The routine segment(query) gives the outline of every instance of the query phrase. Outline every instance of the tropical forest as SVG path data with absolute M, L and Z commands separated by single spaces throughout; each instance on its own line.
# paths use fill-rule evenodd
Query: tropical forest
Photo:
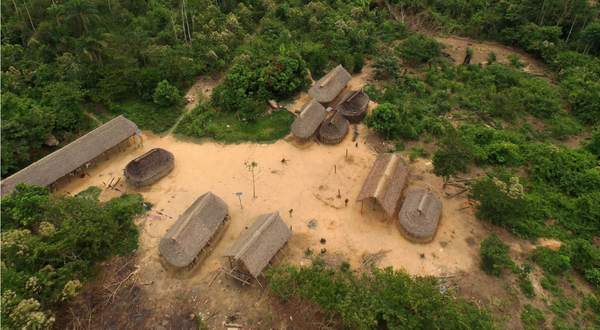
M 1 5 L 1 179 L 1 329 L 557 329 L 600 329 L 600 2 L 594 0 L 60 0 L 2 0 Z M 184 268 L 170 265 L 163 244 L 189 213 L 204 206 L 201 196 L 210 190 L 226 206 L 218 225 Z M 411 189 L 423 189 L 418 215 L 430 194 L 441 204 L 432 239 L 417 242 L 400 228 Z M 322 114 L 310 134 L 337 124 L 338 106 L 362 94 L 368 101 L 363 118 L 347 123 L 338 146 L 312 136 L 295 145 L 314 105 Z M 231 254 L 245 239 L 260 239 L 262 215 L 273 212 L 291 237 L 275 249 L 258 273 L 235 268 L 235 261 L 251 270 L 257 259 L 244 259 L 244 253 L 260 253 L 264 247 L 247 243 Z M 378 206 L 392 166 L 388 164 L 370 200 L 361 199 L 380 160 L 396 157 L 407 173 L 391 213 Z M 144 188 L 129 176 L 130 166 L 152 153 L 155 147 L 169 151 L 170 168 Z M 312 91 L 332 84 L 339 66 L 349 74 L 331 102 L 316 102 Z M 119 120 L 126 121 L 121 132 L 101 133 Z M 274 245 L 275 233 L 263 244 Z M 77 156 L 93 155 L 78 163 Z

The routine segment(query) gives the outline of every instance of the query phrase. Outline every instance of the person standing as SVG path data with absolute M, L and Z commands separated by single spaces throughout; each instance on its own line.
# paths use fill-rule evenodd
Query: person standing
M 289 211 L 290 217 L 292 217 L 293 209 L 290 209 Z
M 347 197 L 345 200 L 345 206 L 347 207 L 349 200 Z

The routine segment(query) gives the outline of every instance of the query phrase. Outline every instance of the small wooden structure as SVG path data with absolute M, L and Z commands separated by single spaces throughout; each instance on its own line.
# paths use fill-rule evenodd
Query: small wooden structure
M 331 145 L 340 143 L 344 139 L 348 132 L 349 128 L 349 122 L 340 113 L 336 111 L 333 115 L 326 119 L 324 123 L 321 126 L 319 132 L 320 140 L 325 144 L 331 144 Z
M 368 107 L 370 101 L 368 96 L 361 90 L 347 91 L 337 105 L 335 109 L 341 113 L 350 123 L 355 124 L 359 123 L 365 117 Z
M 277 258 L 276 254 L 292 236 L 292 232 L 283 221 L 278 211 L 272 213 L 260 215 L 251 227 L 234 244 L 225 255 L 229 260 L 231 269 L 226 273 L 248 285 L 249 278 L 248 273 L 258 281 L 258 276 L 262 274 L 262 270 L 269 264 L 272 258 Z
M 174 167 L 174 157 L 172 153 L 166 150 L 159 148 L 155 148 L 126 164 L 124 174 L 131 184 L 138 187 L 142 187 L 150 185 L 156 182 L 171 172 Z
M 320 79 L 309 89 L 308 93 L 311 98 L 323 104 L 331 102 L 341 93 L 351 79 L 351 75 L 344 69 L 342 65 L 339 65 Z
M 379 204 L 387 215 L 393 216 L 395 212 L 397 204 L 406 185 L 409 173 L 409 169 L 404 160 L 395 154 L 389 154 L 377 159 L 365 181 L 356 201 L 364 202 L 365 199 L 373 198 L 375 203 Z
M 413 241 L 423 243 L 431 241 L 436 233 L 443 205 L 442 201 L 432 193 L 430 189 L 411 189 L 408 193 L 404 201 L 401 209 L 398 215 L 398 224 L 401 232 L 409 239 Z
M 312 140 L 312 138 L 327 115 L 326 109 L 318 102 L 313 99 L 302 106 L 300 114 L 295 120 L 291 129 L 295 143 L 299 146 L 303 146 L 309 144 Z
M 159 249 L 164 259 L 170 264 L 176 267 L 184 267 L 190 264 L 196 257 L 217 231 L 227 218 L 228 208 L 223 200 L 211 192 L 207 192 L 199 197 L 181 216 L 172 226 L 161 240 L 159 244 Z

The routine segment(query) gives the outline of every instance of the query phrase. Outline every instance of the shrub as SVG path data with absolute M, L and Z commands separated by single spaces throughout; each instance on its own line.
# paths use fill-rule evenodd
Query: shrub
M 392 140 L 398 136 L 400 128 L 402 127 L 399 121 L 399 116 L 398 109 L 395 105 L 388 103 L 384 103 L 379 105 L 373 110 L 372 114 L 366 115 L 365 121 L 368 127 L 372 127 L 376 132 L 384 133 L 387 140 Z
M 497 225 L 502 225 L 510 228 L 514 228 L 515 224 L 520 222 L 528 209 L 528 202 L 524 197 L 523 186 L 518 182 L 518 178 L 514 178 L 508 183 L 495 177 L 487 177 L 479 180 L 474 184 L 471 193 L 471 197 L 479 202 L 477 216 L 481 218 L 486 219 Z
M 531 281 L 531 280 L 526 278 L 520 281 L 519 280 L 519 285 L 523 294 L 527 297 L 530 298 L 534 298 L 535 296 L 535 292 L 534 287 Z
M 284 301 L 293 299 L 318 305 L 323 312 L 332 314 L 341 323 L 335 328 L 360 329 L 387 328 L 392 329 L 406 328 L 411 329 L 427 328 L 438 329 L 499 329 L 494 323 L 488 308 L 469 305 L 464 299 L 449 299 L 448 293 L 440 294 L 437 280 L 432 277 L 412 277 L 402 270 L 394 270 L 390 267 L 383 269 L 372 268 L 372 275 L 357 276 L 355 271 L 337 272 L 320 261 L 311 265 L 298 268 L 285 264 L 277 268 L 270 269 L 267 276 L 270 280 L 270 289 Z
M 161 82 L 159 82 L 154 93 L 153 98 L 155 104 L 166 107 L 173 105 L 178 101 L 180 97 L 180 93 L 179 89 L 175 86 L 171 85 L 166 79 Z
M 554 275 L 565 275 L 571 268 L 570 261 L 569 257 L 563 255 L 558 252 L 553 251 L 546 247 L 542 247 L 541 246 L 533 250 L 531 254 L 532 260 L 536 262 L 543 270 L 549 274 Z
M 408 37 L 396 48 L 400 53 L 400 57 L 406 61 L 411 61 L 426 62 L 442 55 L 442 44 L 431 38 L 427 38 L 422 34 Z
M 480 254 L 481 258 L 480 266 L 482 270 L 491 275 L 501 276 L 501 269 L 514 269 L 516 266 L 508 254 L 510 247 L 499 238 L 495 232 L 494 232 L 481 243 L 481 250 Z
M 541 322 L 545 321 L 545 317 L 540 309 L 536 308 L 529 304 L 526 304 L 523 311 L 521 315 L 522 320 L 525 325 L 526 329 L 538 329 L 537 324 Z
M 352 70 L 352 71 L 356 73 L 360 73 L 362 70 L 365 64 L 365 60 L 364 56 L 360 53 L 356 53 L 353 57 L 353 62 L 354 66 Z
M 490 52 L 489 54 L 488 52 L 488 57 L 487 62 L 489 66 L 497 61 L 497 56 L 495 52 Z

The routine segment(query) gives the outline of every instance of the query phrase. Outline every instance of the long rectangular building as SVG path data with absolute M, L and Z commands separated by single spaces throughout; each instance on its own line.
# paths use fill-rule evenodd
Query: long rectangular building
M 138 129 L 137 125 L 121 115 L 116 118 L 97 128 L 62 148 L 41 159 L 0 182 L 1 186 L 1 197 L 8 195 L 13 192 L 17 184 L 21 183 L 25 183 L 29 185 L 48 186 L 57 181 L 64 176 L 72 172 L 135 134 Z

